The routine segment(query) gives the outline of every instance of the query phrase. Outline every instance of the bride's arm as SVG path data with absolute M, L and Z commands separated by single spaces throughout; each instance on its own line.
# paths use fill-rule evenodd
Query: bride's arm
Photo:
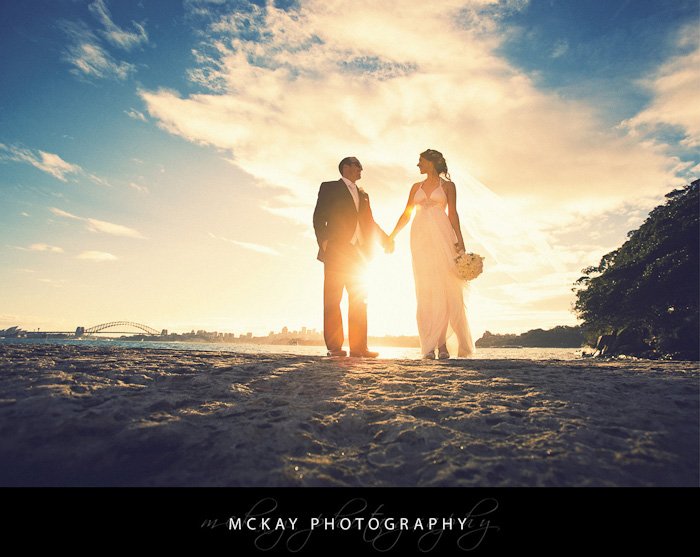
M 399 218 L 392 232 L 389 236 L 392 242 L 396 236 L 406 225 L 409 221 L 414 208 L 414 196 L 417 190 L 421 183 L 417 183 L 412 186 L 406 206 L 402 214 Z
M 465 247 L 463 237 L 461 231 L 460 222 L 456 207 L 456 188 L 453 182 L 445 182 L 445 190 L 447 198 L 448 212 L 448 218 L 455 232 L 458 241 L 456 245 L 458 250 L 465 251 Z

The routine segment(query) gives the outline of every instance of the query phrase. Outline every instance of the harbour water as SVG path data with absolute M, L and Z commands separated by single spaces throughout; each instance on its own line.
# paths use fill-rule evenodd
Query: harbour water
M 249 354 L 284 354 L 310 356 L 325 356 L 327 350 L 322 346 L 255 344 L 229 343 L 136 341 L 106 338 L 98 339 L 43 339 L 9 338 L 0 339 L 0 343 L 81 345 L 128 348 L 229 352 Z M 478 348 L 474 359 L 517 359 L 540 360 L 572 360 L 581 358 L 581 348 L 538 348 L 524 347 L 522 348 Z M 419 359 L 421 355 L 418 347 L 398 347 L 374 345 L 369 348 L 380 352 L 379 359 Z

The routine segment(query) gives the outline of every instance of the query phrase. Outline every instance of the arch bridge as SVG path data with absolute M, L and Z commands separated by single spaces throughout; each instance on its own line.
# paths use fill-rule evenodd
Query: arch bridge
M 105 323 L 88 328 L 78 327 L 76 330 L 76 336 L 81 336 L 84 334 L 92 334 L 99 333 L 107 329 L 126 327 L 137 329 L 153 336 L 161 335 L 161 332 L 156 330 L 151 327 L 139 323 L 124 321 L 115 321 L 113 322 Z M 112 331 L 115 332 L 125 332 L 123 331 Z

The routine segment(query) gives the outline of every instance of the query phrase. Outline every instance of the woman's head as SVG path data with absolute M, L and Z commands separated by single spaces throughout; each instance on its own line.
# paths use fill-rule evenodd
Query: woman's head
M 449 178 L 448 168 L 444 156 L 438 151 L 431 149 L 429 149 L 420 154 L 421 159 L 431 164 L 438 175 L 445 174 Z M 420 160 L 418 165 L 423 174 L 427 171 L 421 163 Z

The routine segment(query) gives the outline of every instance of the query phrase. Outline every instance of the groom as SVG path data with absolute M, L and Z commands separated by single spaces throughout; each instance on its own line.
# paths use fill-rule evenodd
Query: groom
M 377 357 L 379 353 L 369 351 L 367 345 L 367 317 L 366 292 L 361 280 L 366 261 L 371 257 L 373 242 L 379 241 L 387 251 L 392 251 L 393 243 L 384 231 L 374 222 L 368 195 L 355 184 L 361 177 L 363 167 L 356 157 L 346 157 L 339 164 L 341 179 L 321 184 L 313 217 L 313 223 L 319 247 L 318 259 L 324 263 L 324 337 L 329 356 L 347 356 L 342 347 L 344 339 L 340 304 L 344 288 L 347 289 L 349 302 L 348 319 L 350 357 Z

